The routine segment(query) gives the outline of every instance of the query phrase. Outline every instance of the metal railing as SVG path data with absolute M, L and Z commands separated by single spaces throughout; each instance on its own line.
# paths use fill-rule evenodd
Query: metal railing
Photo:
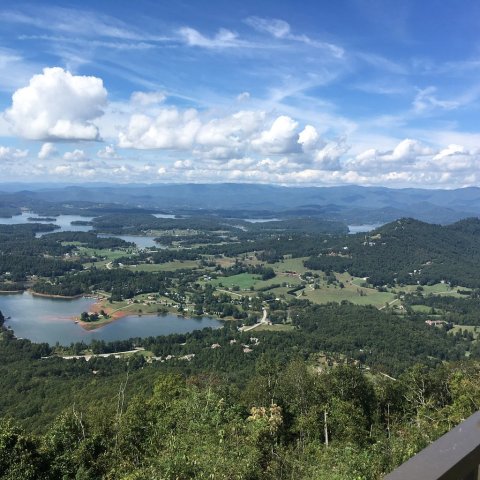
M 387 476 L 383 480 L 480 480 L 479 472 L 480 458 L 480 411 L 474 414 L 403 464 Z

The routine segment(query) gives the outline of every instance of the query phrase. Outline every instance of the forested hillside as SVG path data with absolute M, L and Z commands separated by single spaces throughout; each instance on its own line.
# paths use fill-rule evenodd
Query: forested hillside
M 398 283 L 409 284 L 415 283 L 432 284 L 444 281 L 453 284 L 476 288 L 480 288 L 480 278 L 476 272 L 480 263 L 480 219 L 472 218 L 445 226 L 424 223 L 413 219 L 401 219 L 383 226 L 367 234 L 359 234 L 339 240 L 335 247 L 325 249 L 317 255 L 310 258 L 305 264 L 308 268 L 326 270 L 347 271 L 353 275 L 361 277 L 368 277 L 369 281 L 375 285 L 381 285 Z
M 283 363 L 265 354 L 252 367 L 243 385 L 233 383 L 220 373 L 187 373 L 178 366 L 145 367 L 133 357 L 128 360 L 99 359 L 90 363 L 84 361 L 41 360 L 49 350 L 47 346 L 35 346 L 27 342 L 3 338 L 0 352 L 3 371 L 10 370 L 10 385 L 2 378 L 2 390 L 10 397 L 30 397 L 30 405 L 44 421 L 36 424 L 36 434 L 21 427 L 16 420 L 0 419 L 0 478 L 12 480 L 104 479 L 239 479 L 262 480 L 378 479 L 480 407 L 480 365 L 471 361 L 428 368 L 420 366 L 411 367 L 396 379 L 381 375 L 366 375 L 356 367 L 347 365 L 319 371 L 297 356 Z M 61 414 L 53 415 L 48 411 L 62 405 Z M 20 403 L 18 409 L 29 403 Z

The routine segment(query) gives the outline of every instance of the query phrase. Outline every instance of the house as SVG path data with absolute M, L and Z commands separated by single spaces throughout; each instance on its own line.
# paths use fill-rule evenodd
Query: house
M 440 326 L 447 325 L 447 322 L 443 320 L 426 320 L 425 323 L 430 326 L 434 326 L 438 327 Z

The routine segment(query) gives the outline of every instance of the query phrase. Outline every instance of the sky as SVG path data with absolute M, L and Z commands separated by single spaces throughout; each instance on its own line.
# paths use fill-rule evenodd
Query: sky
M 392 187 L 454 188 L 480 185 L 480 2 L 471 0 L 382 0 L 250 1 L 185 0 L 160 2 L 154 0 L 2 1 L 0 5 L 0 182 L 27 182 L 202 183 L 227 182 L 267 183 L 296 186 L 377 185 Z

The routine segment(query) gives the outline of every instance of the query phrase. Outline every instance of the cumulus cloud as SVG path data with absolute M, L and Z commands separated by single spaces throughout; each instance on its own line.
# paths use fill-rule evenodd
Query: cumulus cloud
M 51 157 L 52 156 L 57 153 L 57 150 L 52 142 L 47 142 L 42 145 L 39 151 L 38 155 L 38 159 L 43 160 L 44 160 Z
M 208 158 L 228 160 L 229 159 L 242 156 L 248 151 L 251 138 L 256 135 L 263 125 L 265 116 L 263 112 L 247 111 L 240 111 L 231 115 L 210 120 L 201 125 L 197 133 L 195 140 L 197 147 L 196 152 L 202 156 Z
M 300 136 L 297 132 L 298 122 L 287 116 L 283 115 L 275 119 L 275 120 L 269 129 L 262 132 L 260 134 L 257 138 L 252 141 L 252 146 L 261 152 L 267 154 L 277 154 L 299 152 L 299 146 L 298 141 Z
M 274 155 L 284 155 L 289 156 L 288 168 L 296 168 L 306 163 L 314 163 L 316 167 L 330 170 L 341 168 L 340 159 L 349 149 L 344 142 L 323 140 L 314 126 L 308 125 L 301 128 L 299 122 L 286 115 L 281 115 L 273 118 L 261 111 L 242 110 L 229 115 L 211 118 L 210 114 L 192 109 L 182 110 L 175 107 L 163 107 L 150 114 L 132 114 L 127 126 L 119 133 L 119 147 L 138 149 L 157 149 L 183 151 L 201 161 L 218 160 L 224 163 L 231 160 L 263 155 L 267 157 Z
M 119 133 L 119 146 L 123 148 L 154 149 L 187 149 L 192 147 L 197 133 L 201 126 L 196 110 L 192 109 L 181 111 L 174 107 L 162 109 L 155 118 L 144 114 L 136 114 L 131 116 L 127 129 Z
M 186 159 L 188 160 L 178 160 L 174 162 L 174 168 L 179 170 L 183 170 L 192 168 L 193 165 L 191 161 L 191 160 Z
M 308 151 L 312 150 L 317 147 L 320 137 L 316 129 L 311 125 L 306 125 L 304 129 L 300 132 L 298 138 L 298 142 L 302 147 L 304 151 Z
M 10 147 L 0 146 L 0 161 L 13 161 L 25 158 L 29 154 L 28 150 L 22 150 Z
M 347 153 L 350 148 L 345 142 L 341 141 L 339 142 L 331 142 L 327 143 L 324 147 L 316 151 L 314 159 L 316 166 L 322 170 L 338 170 L 342 169 L 340 160 L 346 152 Z
M 116 159 L 120 158 L 114 146 L 112 145 L 108 145 L 101 149 L 97 152 L 97 156 L 100 158 L 105 159 Z
M 154 115 L 138 114 L 132 115 L 126 128 L 119 135 L 119 146 L 123 148 L 150 149 L 164 149 L 190 151 L 195 155 L 207 158 L 218 158 L 227 159 L 241 155 L 248 149 L 250 138 L 257 134 L 263 125 L 265 116 L 264 112 L 246 111 L 240 111 L 230 115 L 216 118 L 203 118 L 198 111 L 191 109 L 182 111 L 174 107 L 158 109 Z
M 66 161 L 71 162 L 79 162 L 84 161 L 88 159 L 87 156 L 84 151 L 79 149 L 74 149 L 76 150 L 65 152 L 62 158 Z
M 447 157 L 450 157 L 454 155 L 462 155 L 467 153 L 467 151 L 464 146 L 460 145 L 452 144 L 448 145 L 445 149 L 440 150 L 433 158 L 433 160 L 441 160 Z
M 480 155 L 479 151 L 471 151 L 462 145 L 450 144 L 446 148 L 442 149 L 432 158 L 431 167 L 433 169 L 438 169 L 457 172 L 461 171 L 468 172 L 477 171 L 480 166 Z
M 413 161 L 420 156 L 429 155 L 433 153 L 432 149 L 421 144 L 419 141 L 411 139 L 405 139 L 397 145 L 393 151 L 390 155 L 384 155 L 385 159 L 396 161 Z
M 417 140 L 407 138 L 398 143 L 393 150 L 387 151 L 379 151 L 374 148 L 369 149 L 357 155 L 354 159 L 349 162 L 350 166 L 359 169 L 364 169 L 368 170 L 375 169 L 383 170 L 413 164 L 417 162 L 424 157 L 431 156 L 435 151 L 431 148 L 424 145 Z
M 11 123 L 14 133 L 25 138 L 37 140 L 97 140 L 99 136 L 98 128 L 91 122 L 102 114 L 107 98 L 107 92 L 101 79 L 93 76 L 77 76 L 58 67 L 44 69 L 42 74 L 35 75 L 31 78 L 28 86 L 19 89 L 13 94 L 11 107 L 5 113 L 5 118 Z

